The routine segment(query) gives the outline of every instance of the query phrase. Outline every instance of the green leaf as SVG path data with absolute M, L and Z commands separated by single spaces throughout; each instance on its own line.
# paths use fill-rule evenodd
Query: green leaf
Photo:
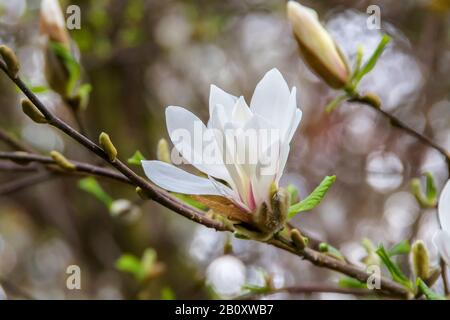
M 416 283 L 419 289 L 425 296 L 428 300 L 447 300 L 445 297 L 437 294 L 428 287 L 422 279 L 418 278 L 417 279 Z
M 412 289 L 413 286 L 411 280 L 408 279 L 404 274 L 396 263 L 392 261 L 389 255 L 386 251 L 384 247 L 381 245 L 377 250 L 376 252 L 381 259 L 382 261 L 389 271 L 394 281 L 399 283 L 410 289 Z
M 405 254 L 409 254 L 411 247 L 409 241 L 405 240 L 400 242 L 395 245 L 388 251 L 388 255 L 391 257 L 393 256 Z
M 69 74 L 69 79 L 67 85 L 67 92 L 66 92 L 69 97 L 73 95 L 76 85 L 80 78 L 81 72 L 81 67 L 72 55 L 69 49 L 59 43 L 55 42 L 50 42 L 49 46 L 56 56 L 60 58 L 67 70 Z
M 336 176 L 326 176 L 322 181 L 318 187 L 307 197 L 303 200 L 293 205 L 289 208 L 288 217 L 289 219 L 296 215 L 297 213 L 310 210 L 314 208 L 319 205 L 321 201 L 331 186 L 332 186 L 336 179 Z
M 437 192 L 433 176 L 432 176 L 431 172 L 427 172 L 425 173 L 426 179 L 426 196 L 429 202 L 435 202 L 437 199 Z
M 356 86 L 361 80 L 365 75 L 372 71 L 381 55 L 383 52 L 387 44 L 390 42 L 391 38 L 387 35 L 385 34 L 382 38 L 380 42 L 370 58 L 369 59 L 364 65 L 359 72 L 355 75 L 354 80 L 354 85 Z
M 81 179 L 78 184 L 78 187 L 82 190 L 92 195 L 107 206 L 109 208 L 110 208 L 113 202 L 113 200 L 103 189 L 99 184 L 95 178 L 91 177 L 86 177 L 88 178 Z
M 169 287 L 164 287 L 161 291 L 161 300 L 175 300 L 176 298 L 175 294 L 171 288 Z
M 134 165 L 141 166 L 141 162 L 142 160 L 146 160 L 145 158 L 139 150 L 137 150 L 133 155 L 132 157 L 127 160 L 128 163 Z
M 129 254 L 123 254 L 116 262 L 115 264 L 116 268 L 120 271 L 129 273 L 133 274 L 136 278 L 139 278 L 141 273 L 141 262 L 136 256 Z
M 362 61 L 364 53 L 364 49 L 362 45 L 359 45 L 357 49 L 355 64 L 353 73 L 352 75 L 352 79 L 360 72 L 361 68 Z
M 343 288 L 348 288 L 363 289 L 367 289 L 367 284 L 364 283 L 356 279 L 349 277 L 341 277 L 338 282 L 338 285 Z

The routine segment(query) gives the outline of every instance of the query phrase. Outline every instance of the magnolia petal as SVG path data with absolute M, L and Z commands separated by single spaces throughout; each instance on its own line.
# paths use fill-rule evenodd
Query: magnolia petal
M 179 193 L 197 195 L 222 195 L 214 184 L 207 178 L 200 177 L 189 173 L 170 164 L 160 161 L 142 161 L 143 168 L 146 175 L 153 183 L 166 190 Z
M 213 134 L 208 135 L 208 130 L 199 118 L 189 111 L 181 107 L 173 106 L 169 106 L 166 110 L 166 122 L 168 133 L 175 147 L 187 161 L 199 170 L 207 174 L 220 179 L 229 179 L 228 174 L 223 164 L 222 159 Z M 202 139 L 199 144 L 195 139 Z
M 287 132 L 286 139 L 285 137 L 284 143 L 286 144 L 290 144 L 291 141 L 301 121 L 302 117 L 302 111 L 299 109 L 297 109 L 294 116 L 289 129 Z
M 241 96 L 237 101 L 233 109 L 232 114 L 232 121 L 236 124 L 242 126 L 251 119 L 252 115 L 252 113 L 249 108 L 245 101 L 245 99 Z
M 217 104 L 213 111 L 209 124 L 210 129 L 214 130 L 218 147 L 221 153 L 222 160 L 228 172 L 230 179 L 225 181 L 240 195 L 242 201 L 245 201 L 246 187 L 247 182 L 240 166 L 235 160 L 237 156 L 236 141 L 234 138 L 234 132 L 235 128 L 232 123 L 228 122 L 224 119 L 225 107 Z
M 250 104 L 250 108 L 252 112 L 259 115 L 280 129 L 288 127 L 288 124 L 283 116 L 287 110 L 289 103 L 290 92 L 286 82 L 280 72 L 274 68 L 265 74 L 265 75 L 256 87 Z
M 439 253 L 446 263 L 450 266 L 450 233 L 440 230 L 438 231 L 437 231 L 433 238 L 433 242 Z
M 450 180 L 448 180 L 441 193 L 439 201 L 438 210 L 439 218 L 441 226 L 442 229 L 447 232 L 450 233 Z
M 220 105 L 224 106 L 227 112 L 227 115 L 230 115 L 236 102 L 238 98 L 228 93 L 214 85 L 211 85 L 210 88 L 209 105 L 209 109 L 210 117 L 212 117 L 213 111 L 216 105 Z

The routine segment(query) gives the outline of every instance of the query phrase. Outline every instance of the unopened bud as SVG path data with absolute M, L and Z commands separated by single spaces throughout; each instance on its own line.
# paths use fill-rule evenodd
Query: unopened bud
M 373 107 L 378 109 L 379 108 L 381 107 L 381 102 L 380 97 L 376 94 L 372 92 L 366 92 L 361 98 L 361 100 L 369 104 Z
M 302 55 L 308 66 L 330 86 L 334 88 L 342 88 L 346 86 L 350 79 L 350 72 L 345 58 L 332 38 L 319 21 L 317 12 L 294 1 L 289 1 L 287 5 L 287 15 L 293 29 L 294 34 L 299 46 Z
M 9 74 L 12 78 L 16 78 L 19 71 L 19 63 L 17 57 L 13 51 L 12 49 L 7 46 L 1 44 L 0 49 L 0 54 L 2 57 L 7 67 L 7 70 Z
M 52 158 L 58 166 L 67 171 L 72 171 L 76 170 L 76 166 L 71 162 L 63 155 L 57 151 L 51 151 L 50 154 Z
M 418 240 L 413 244 L 412 249 L 412 254 L 413 270 L 416 277 L 425 280 L 429 277 L 430 273 L 429 260 L 429 256 L 427 248 L 422 240 Z
M 136 190 L 136 192 L 142 200 L 147 200 L 149 198 L 145 191 L 140 187 L 136 187 L 135 192 Z
M 99 137 L 99 142 L 101 146 L 108 156 L 108 157 L 110 161 L 114 162 L 117 156 L 117 150 L 113 144 L 108 134 L 102 132 Z
M 292 240 L 294 244 L 297 249 L 302 250 L 307 246 L 307 241 L 306 243 L 305 239 L 298 229 L 292 229 L 290 233 L 291 240 Z
M 158 143 L 157 148 L 157 159 L 164 162 L 169 163 L 171 163 L 170 152 L 168 143 L 166 139 L 162 138 L 161 138 Z
M 48 123 L 47 119 L 45 117 L 42 113 L 31 101 L 27 99 L 23 99 L 21 102 L 23 112 L 32 120 L 37 123 Z

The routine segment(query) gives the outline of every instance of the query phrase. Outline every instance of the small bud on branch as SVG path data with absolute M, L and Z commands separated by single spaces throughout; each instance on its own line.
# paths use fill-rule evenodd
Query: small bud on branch
M 47 119 L 45 117 L 31 101 L 27 99 L 23 99 L 21 102 L 23 112 L 32 120 L 37 123 L 41 124 L 48 123 Z
M 13 51 L 12 49 L 7 46 L 1 44 L 0 49 L 0 54 L 2 57 L 7 67 L 8 72 L 9 74 L 12 78 L 16 78 L 18 74 L 19 70 L 19 63 L 17 57 Z
M 105 151 L 108 156 L 109 160 L 113 162 L 116 160 L 117 154 L 118 153 L 117 150 L 113 144 L 108 134 L 102 132 L 99 137 L 99 141 L 100 145 L 104 151 Z
M 72 171 L 76 170 L 76 166 L 71 162 L 63 155 L 60 152 L 56 151 L 52 151 L 51 150 L 50 155 L 57 165 L 63 169 L 68 171 Z

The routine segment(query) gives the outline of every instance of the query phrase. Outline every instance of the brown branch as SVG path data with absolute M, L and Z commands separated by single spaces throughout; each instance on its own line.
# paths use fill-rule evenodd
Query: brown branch
M 12 148 L 17 151 L 23 151 L 32 153 L 33 149 L 22 142 L 4 130 L 0 128 L 0 140 L 11 147 Z
M 185 217 L 204 226 L 215 229 L 219 231 L 233 231 L 230 227 L 225 225 L 221 222 L 208 217 L 202 212 L 181 202 L 173 197 L 167 192 L 156 187 L 143 178 L 139 176 L 118 159 L 110 161 L 106 153 L 95 143 L 75 130 L 49 111 L 42 103 L 33 92 L 32 93 L 19 77 L 11 77 L 8 73 L 5 64 L 1 62 L 0 67 L 4 72 L 21 90 L 25 95 L 45 117 L 49 124 L 59 129 L 107 162 L 123 174 L 130 182 L 144 190 L 150 198 L 164 206 Z M 268 243 L 298 256 L 309 261 L 318 266 L 341 272 L 364 282 L 370 277 L 364 270 L 341 261 L 334 259 L 314 250 L 309 248 L 299 251 L 290 240 L 280 238 L 269 240 Z M 407 297 L 409 292 L 405 288 L 390 280 L 383 278 L 381 280 L 382 290 L 401 297 Z
M 213 219 L 206 216 L 202 213 L 190 206 L 189 206 L 174 198 L 167 192 L 151 184 L 151 183 L 139 176 L 118 159 L 110 161 L 107 154 L 102 149 L 102 148 L 88 138 L 84 136 L 74 129 L 51 112 L 26 85 L 19 77 L 14 77 L 10 75 L 4 62 L 0 62 L 0 69 L 10 78 L 45 117 L 49 124 L 60 130 L 89 150 L 107 162 L 118 170 L 136 186 L 142 188 L 151 199 L 193 221 L 215 229 L 219 231 L 223 231 L 228 230 L 222 222 Z
M 0 186 L 0 196 L 7 195 L 23 189 L 40 183 L 51 179 L 57 176 L 45 171 L 39 173 L 12 181 L 7 183 Z
M 372 274 L 366 272 L 365 270 L 359 267 L 337 259 L 324 254 L 308 247 L 302 250 L 298 250 L 293 243 L 289 240 L 280 236 L 278 236 L 269 241 L 269 243 L 292 253 L 309 261 L 317 266 L 333 270 L 342 273 L 358 280 L 365 284 L 371 275 Z M 380 282 L 381 286 L 381 291 L 387 294 L 395 295 L 399 297 L 405 298 L 409 297 L 410 292 L 406 288 L 401 285 L 381 276 Z
M 83 173 L 112 179 L 129 184 L 131 184 L 130 180 L 125 177 L 121 174 L 115 171 L 105 168 L 73 160 L 68 160 L 75 165 L 75 171 L 64 171 L 65 173 L 72 174 L 78 174 Z M 34 162 L 39 163 L 46 165 L 54 165 L 49 169 L 56 173 L 60 173 L 63 171 L 56 164 L 54 160 L 50 157 L 40 155 L 36 154 L 20 153 L 16 152 L 4 152 L 0 151 L 0 159 L 11 160 L 20 163 L 30 163 Z M 24 169 L 31 168 L 25 164 Z
M 433 141 L 428 137 L 420 133 L 406 124 L 396 117 L 385 111 L 380 108 L 372 99 L 368 99 L 358 94 L 355 94 L 347 101 L 360 103 L 370 107 L 385 118 L 390 122 L 392 126 L 396 127 L 403 131 L 409 135 L 415 138 L 422 143 L 434 149 L 444 156 L 450 169 L 450 153 L 444 148 Z
M 270 295 L 278 293 L 301 294 L 322 293 L 334 293 L 354 295 L 361 296 L 379 296 L 380 292 L 376 290 L 363 289 L 351 288 L 344 288 L 333 285 L 321 284 L 303 284 L 298 286 L 284 287 L 280 288 L 266 291 L 259 293 L 250 293 L 237 297 L 238 300 L 253 300 L 261 297 Z M 386 296 L 391 297 L 388 293 Z

